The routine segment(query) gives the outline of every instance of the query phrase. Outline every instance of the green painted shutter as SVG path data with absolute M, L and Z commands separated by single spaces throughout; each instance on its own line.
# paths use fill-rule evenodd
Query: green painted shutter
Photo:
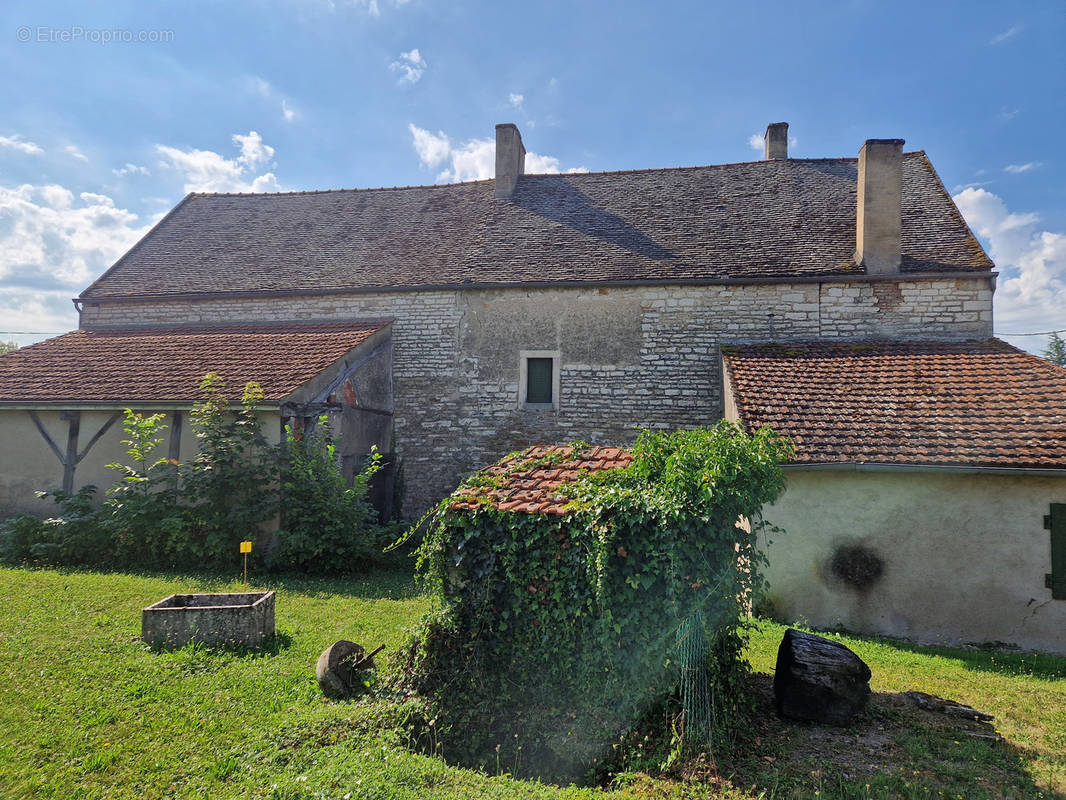
M 553 358 L 527 358 L 527 395 L 526 402 L 532 404 L 549 404 L 553 402 L 552 392 Z
M 1045 526 L 1051 533 L 1051 562 L 1052 572 L 1046 576 L 1046 584 L 1052 591 L 1052 598 L 1066 600 L 1066 503 L 1054 503 L 1050 505 L 1051 513 L 1044 518 Z

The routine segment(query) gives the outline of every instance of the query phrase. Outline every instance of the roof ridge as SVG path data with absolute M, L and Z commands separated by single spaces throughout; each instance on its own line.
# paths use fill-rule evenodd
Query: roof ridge
M 856 157 L 834 157 L 767 159 L 667 167 L 658 167 L 577 172 L 537 173 L 524 173 L 521 178 L 549 178 L 572 177 L 577 178 L 604 175 L 639 174 L 659 172 L 681 172 L 761 164 L 778 164 L 790 162 L 856 162 Z M 495 178 L 486 178 L 446 183 L 387 186 L 282 191 L 276 192 L 192 192 L 185 198 L 238 197 L 294 197 L 310 195 L 373 192 L 389 192 L 416 189 L 443 189 L 456 186 L 465 186 L 492 182 Z M 923 150 L 904 152 L 903 156 L 926 155 Z

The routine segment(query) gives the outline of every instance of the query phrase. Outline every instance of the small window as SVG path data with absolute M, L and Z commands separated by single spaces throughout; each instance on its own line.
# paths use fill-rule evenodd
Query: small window
M 529 358 L 527 362 L 527 392 L 525 402 L 536 404 L 553 403 L 552 386 L 553 358 Z
M 518 404 L 520 408 L 539 410 L 558 409 L 560 381 L 560 353 L 556 351 L 521 351 L 519 367 L 520 371 Z

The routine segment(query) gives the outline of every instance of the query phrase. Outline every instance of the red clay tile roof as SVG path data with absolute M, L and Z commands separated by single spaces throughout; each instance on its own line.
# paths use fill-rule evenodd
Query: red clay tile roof
M 387 324 L 338 323 L 314 325 L 273 325 L 161 329 L 79 330 L 0 356 L 0 402 L 116 402 L 125 404 L 140 401 L 192 402 L 201 398 L 200 381 L 208 371 L 218 372 L 226 382 L 227 396 L 237 401 L 246 382 L 259 381 L 268 402 L 278 402 Z
M 575 481 L 580 475 L 629 465 L 634 457 L 630 451 L 614 447 L 595 446 L 582 451 L 577 457 L 570 457 L 574 450 L 572 446 L 533 446 L 518 454 L 509 456 L 479 473 L 495 480 L 495 485 L 484 485 L 459 489 L 453 495 L 454 501 L 450 507 L 454 509 L 474 509 L 488 504 L 507 511 L 561 515 L 568 513 L 565 507 L 569 499 L 559 496 L 556 490 L 561 486 Z
M 723 347 L 724 359 L 740 418 L 750 431 L 764 425 L 793 438 L 797 447 L 796 463 L 850 462 L 974 466 L 1066 468 L 1066 370 L 995 339 L 986 341 L 948 342 L 817 342 Z
M 683 168 L 559 175 L 523 175 L 511 200 L 493 200 L 494 180 L 437 186 L 249 195 L 191 194 L 81 296 L 87 299 L 235 292 L 347 291 L 402 287 L 622 281 L 649 283 L 863 274 L 854 264 L 857 162 L 855 158 L 778 160 Z M 971 270 L 987 271 L 993 266 L 963 220 L 923 152 L 904 153 L 902 169 L 902 271 L 907 272 Z

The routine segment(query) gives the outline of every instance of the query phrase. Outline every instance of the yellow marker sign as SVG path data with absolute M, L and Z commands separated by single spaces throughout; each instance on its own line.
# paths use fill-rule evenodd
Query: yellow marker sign
M 252 552 L 252 541 L 242 541 L 240 544 L 240 553 L 245 554 Z

